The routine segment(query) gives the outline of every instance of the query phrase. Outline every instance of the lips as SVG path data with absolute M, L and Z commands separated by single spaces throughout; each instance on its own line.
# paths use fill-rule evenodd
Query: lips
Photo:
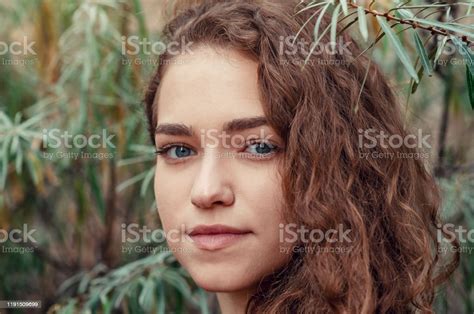
M 194 245 L 200 249 L 213 251 L 214 250 L 222 249 L 243 240 L 249 236 L 252 232 L 247 229 L 241 229 L 229 226 L 217 224 L 215 225 L 199 225 L 191 229 L 188 234 L 192 240 Z

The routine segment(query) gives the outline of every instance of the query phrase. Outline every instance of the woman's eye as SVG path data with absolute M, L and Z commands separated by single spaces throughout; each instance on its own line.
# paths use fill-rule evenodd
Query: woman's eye
M 256 155 L 267 155 L 272 153 L 276 151 L 278 147 L 267 142 L 256 142 L 247 146 L 247 148 L 245 152 Z
M 156 153 L 159 155 L 166 155 L 167 158 L 174 159 L 180 159 L 188 157 L 196 154 L 192 149 L 186 146 L 182 145 L 171 145 L 163 147 L 157 149 Z

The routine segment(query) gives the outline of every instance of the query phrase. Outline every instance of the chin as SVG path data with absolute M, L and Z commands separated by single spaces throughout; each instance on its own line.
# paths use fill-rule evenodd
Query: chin
M 211 271 L 207 269 L 205 270 L 199 267 L 195 267 L 195 269 L 187 269 L 191 276 L 198 286 L 210 292 L 233 292 L 247 289 L 255 285 L 256 280 L 247 276 L 241 275 L 245 273 L 244 269 L 240 271 L 235 269 L 231 270 L 229 268 L 223 269 L 215 269 Z

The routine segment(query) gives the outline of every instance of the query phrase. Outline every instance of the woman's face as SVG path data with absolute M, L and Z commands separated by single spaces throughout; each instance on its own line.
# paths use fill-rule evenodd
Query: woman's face
M 261 278 L 283 266 L 289 258 L 283 251 L 284 243 L 280 243 L 279 234 L 281 222 L 282 195 L 277 167 L 284 144 L 275 131 L 265 124 L 263 107 L 259 99 L 257 83 L 257 64 L 234 51 L 222 50 L 218 52 L 211 48 L 201 47 L 190 54 L 177 56 L 168 67 L 161 83 L 157 99 L 158 119 L 155 138 L 157 148 L 165 147 L 157 158 L 154 186 L 158 209 L 168 240 L 168 244 L 178 260 L 191 275 L 198 285 L 209 291 L 235 291 L 254 288 Z

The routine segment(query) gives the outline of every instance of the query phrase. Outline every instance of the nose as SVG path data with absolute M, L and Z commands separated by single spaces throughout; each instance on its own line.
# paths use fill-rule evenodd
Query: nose
M 225 163 L 218 156 L 214 156 L 214 154 L 205 154 L 202 159 L 199 170 L 194 181 L 191 193 L 191 203 L 195 206 L 202 209 L 210 209 L 217 205 L 226 206 L 233 205 L 235 196 L 230 184 L 230 177 L 229 172 L 225 169 Z

